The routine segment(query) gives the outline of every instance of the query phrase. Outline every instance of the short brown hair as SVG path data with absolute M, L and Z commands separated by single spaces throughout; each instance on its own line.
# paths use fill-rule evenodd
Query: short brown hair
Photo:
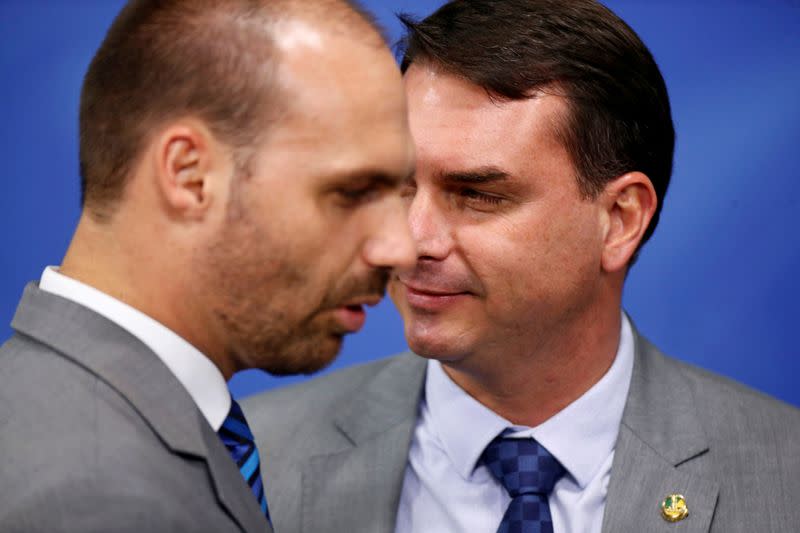
M 671 176 L 675 136 L 666 85 L 651 53 L 629 26 L 606 7 L 592 0 L 453 0 L 419 23 L 401 15 L 408 32 L 402 44 L 404 55 L 401 68 L 405 72 L 412 62 L 428 61 L 487 90 L 492 96 L 504 99 L 532 98 L 538 91 L 553 91 L 566 97 L 570 114 L 559 128 L 559 134 L 575 165 L 580 189 L 587 197 L 595 197 L 610 180 L 630 171 L 641 171 L 651 179 L 658 198 L 657 210 L 643 238 L 642 245 L 655 229 Z
M 204 121 L 218 138 L 238 151 L 256 144 L 263 134 L 265 121 L 278 114 L 283 99 L 275 79 L 275 53 L 268 26 L 290 9 L 306 14 L 310 8 L 303 0 L 130 0 L 117 16 L 92 61 L 84 78 L 80 106 L 80 163 L 82 202 L 98 219 L 107 218 L 122 195 L 127 178 L 154 128 L 167 121 L 185 116 L 194 116 Z M 378 29 L 365 12 L 347 0 L 327 0 L 314 3 L 314 9 L 325 10 L 336 19 L 356 16 Z M 332 17 L 316 17 L 327 21 Z

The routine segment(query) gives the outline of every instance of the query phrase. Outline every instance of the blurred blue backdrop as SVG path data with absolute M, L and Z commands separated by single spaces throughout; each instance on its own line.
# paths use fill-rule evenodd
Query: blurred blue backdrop
M 800 212 L 800 177 L 797 164 L 800 139 L 800 3 L 794 0 L 711 1 L 609 0 L 608 4 L 642 36 L 661 66 L 671 94 L 678 139 L 674 177 L 658 231 L 630 274 L 624 304 L 641 330 L 668 353 L 739 380 L 800 406 L 800 348 L 795 330 L 800 319 L 800 237 L 796 234 Z M 0 340 L 10 336 L 10 321 L 25 283 L 39 277 L 44 265 L 59 264 L 79 215 L 79 186 L 77 154 L 77 107 L 82 76 L 109 23 L 124 2 L 119 0 L 1 0 L 0 5 L 0 110 L 0 159 L 5 166 L 0 208 Z M 399 317 L 389 301 L 370 311 L 367 328 L 347 340 L 334 369 L 404 350 L 405 346 Z M 365 1 L 394 38 L 401 34 L 394 12 L 428 15 L 442 2 L 437 0 Z M 274 378 L 256 370 L 235 375 L 230 386 L 238 397 L 305 378 Z

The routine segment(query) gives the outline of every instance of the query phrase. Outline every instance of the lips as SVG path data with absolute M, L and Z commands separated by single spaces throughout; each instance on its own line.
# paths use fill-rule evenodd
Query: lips
M 366 318 L 366 313 L 362 306 L 354 305 L 335 308 L 333 313 L 338 323 L 344 328 L 345 332 L 353 333 L 358 331 L 364 326 Z
M 354 333 L 363 328 L 366 320 L 366 312 L 363 306 L 373 306 L 380 302 L 382 298 L 379 294 L 351 299 L 340 306 L 334 309 L 333 313 L 338 323 L 344 328 L 346 332 Z
M 404 286 L 406 299 L 409 306 L 413 309 L 424 311 L 441 311 L 470 297 L 471 293 L 467 291 L 457 291 L 452 289 L 439 287 L 431 287 L 418 284 L 413 284 L 401 279 L 400 282 Z
M 420 287 L 404 283 L 408 290 L 416 293 L 421 294 L 440 297 L 457 295 L 458 294 L 465 294 L 467 291 L 456 291 L 440 289 L 436 289 L 424 287 Z

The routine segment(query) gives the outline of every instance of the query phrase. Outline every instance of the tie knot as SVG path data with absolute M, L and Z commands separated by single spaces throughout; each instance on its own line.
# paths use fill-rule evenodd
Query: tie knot
M 564 467 L 542 446 L 535 440 L 531 438 L 519 439 L 508 438 L 500 435 L 489 444 L 481 456 L 481 462 L 486 465 L 493 475 L 506 489 L 512 498 L 526 494 L 534 494 L 546 496 L 552 491 L 555 484 L 565 473 Z

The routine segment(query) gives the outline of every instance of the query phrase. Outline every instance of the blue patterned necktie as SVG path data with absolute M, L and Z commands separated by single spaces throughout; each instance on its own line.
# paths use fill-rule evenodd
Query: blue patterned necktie
M 516 439 L 505 437 L 501 434 L 490 443 L 482 454 L 481 461 L 508 492 L 512 500 L 503 517 L 497 533 L 553 533 L 553 524 L 548 502 L 548 497 L 557 481 L 565 474 L 565 469 L 548 451 L 532 438 Z
M 221 428 L 219 429 L 218 434 L 238 467 L 241 474 L 255 496 L 268 521 L 270 520 L 262 479 L 260 473 L 260 463 L 258 451 L 255 444 L 253 435 L 250 430 L 243 413 L 237 402 L 232 400 L 231 409 Z

